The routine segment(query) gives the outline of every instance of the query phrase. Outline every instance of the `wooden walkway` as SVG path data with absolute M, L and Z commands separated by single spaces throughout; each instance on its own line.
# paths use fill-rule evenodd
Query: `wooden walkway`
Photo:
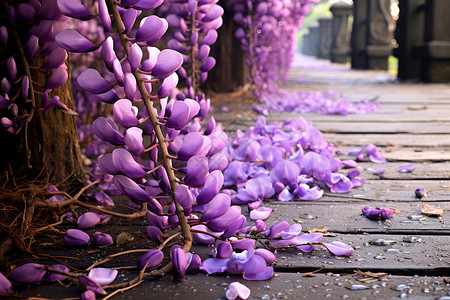
M 450 274 L 450 85 L 399 83 L 388 72 L 344 70 L 337 68 L 326 70 L 292 70 L 289 82 L 283 87 L 287 90 L 322 91 L 329 89 L 340 92 L 344 97 L 353 101 L 377 97 L 381 109 L 373 113 L 342 116 L 309 113 L 301 115 L 323 132 L 327 141 L 332 143 L 345 154 L 348 149 L 374 143 L 389 162 L 383 165 L 366 162 L 360 163 L 361 177 L 366 178 L 366 184 L 346 194 L 327 194 L 319 201 L 291 202 L 272 202 L 266 205 L 273 209 L 272 216 L 266 221 L 268 225 L 281 220 L 286 220 L 292 224 L 299 218 L 305 220 L 302 228 L 306 231 L 323 225 L 338 236 L 323 238 L 328 241 L 340 240 L 352 245 L 356 250 L 350 258 L 331 257 L 326 251 L 316 250 L 310 255 L 279 251 L 277 255 L 276 277 L 266 283 L 245 282 L 252 290 L 252 297 L 266 299 L 320 299 L 324 298 L 339 299 L 388 299 L 402 297 L 417 299 L 436 299 L 450 295 L 450 285 L 443 282 Z M 443 218 L 424 217 L 421 221 L 410 220 L 408 216 L 421 214 L 421 201 L 415 197 L 414 190 L 420 186 L 430 194 L 421 200 L 444 209 Z M 389 221 L 373 221 L 362 216 L 361 209 L 365 206 L 393 207 L 400 211 Z M 241 114 L 226 128 L 231 132 L 237 129 L 244 130 L 254 122 L 256 117 L 245 110 L 251 105 L 247 105 L 234 112 Z M 388 279 L 360 282 L 353 274 L 357 269 L 374 272 L 385 272 L 391 275 Z M 268 121 L 278 122 L 299 117 L 298 113 L 272 113 L 268 117 Z M 377 246 L 368 242 L 376 239 L 395 240 L 395 245 Z M 416 164 L 414 171 L 410 173 L 400 173 L 396 170 L 399 165 Z M 302 277 L 302 273 L 322 268 L 321 274 L 313 278 Z M 382 175 L 373 175 L 367 168 L 387 168 Z M 216 119 L 226 124 L 228 116 L 216 112 Z M 353 284 L 368 286 L 367 290 L 349 290 Z M 418 243 L 404 242 L 410 237 L 418 237 L 423 240 Z M 343 154 L 340 158 L 352 158 Z
M 187 276 L 182 282 L 173 282 L 170 276 L 155 280 L 148 280 L 126 293 L 116 296 L 117 299 L 225 299 L 225 292 L 229 283 L 239 281 L 251 288 L 251 299 L 396 299 L 400 298 L 417 299 L 450 299 L 450 208 L 450 86 L 441 84 L 421 84 L 399 83 L 393 81 L 393 76 L 385 72 L 344 70 L 340 69 L 323 71 L 294 69 L 284 89 L 313 91 L 330 89 L 343 93 L 345 97 L 355 101 L 376 96 L 381 104 L 379 111 L 363 115 L 334 116 L 311 113 L 301 114 L 323 132 L 328 142 L 333 142 L 344 154 L 348 149 L 374 143 L 389 162 L 381 166 L 387 168 L 383 175 L 374 175 L 366 169 L 382 167 L 372 163 L 360 163 L 361 177 L 366 178 L 366 184 L 346 194 L 327 194 L 319 201 L 271 202 L 265 205 L 273 208 L 273 213 L 266 223 L 270 225 L 283 219 L 292 224 L 299 219 L 304 219 L 303 227 L 305 231 L 325 225 L 329 231 L 335 233 L 337 237 L 324 237 L 324 241 L 339 240 L 351 245 L 356 249 L 352 257 L 336 257 L 318 248 L 309 254 L 287 251 L 277 251 L 276 274 L 270 281 L 251 282 L 243 280 L 241 276 L 224 274 L 209 276 L 201 273 Z M 228 133 L 233 133 L 237 129 L 244 130 L 253 125 L 258 116 L 251 111 L 251 103 L 241 99 L 238 93 L 223 95 L 218 95 L 219 103 L 212 98 L 216 108 L 214 114 L 217 121 L 223 123 Z M 414 196 L 414 190 L 420 186 L 430 194 L 422 200 L 445 210 L 442 218 L 425 217 L 420 220 L 410 220 L 408 216 L 421 214 L 421 202 Z M 361 215 L 361 209 L 365 206 L 394 207 L 400 212 L 388 221 L 371 221 Z M 388 273 L 388 278 L 361 281 L 353 274 L 356 270 Z M 288 118 L 295 119 L 300 115 L 293 113 L 270 113 L 268 121 L 281 122 Z M 412 163 L 417 166 L 412 173 L 398 173 L 397 166 Z M 212 248 L 196 246 L 192 249 L 204 258 L 210 254 Z M 381 247 L 370 243 L 375 239 L 394 240 L 394 244 Z M 59 289 L 57 297 L 73 297 L 72 289 Z M 35 296 L 46 289 L 34 287 L 23 292 Z M 142 232 L 146 222 L 139 222 L 133 232 Z M 306 277 L 305 273 L 323 268 L 312 277 Z M 220 112 L 221 104 L 231 109 L 229 113 Z M 420 238 L 421 242 L 413 243 L 406 241 L 412 237 Z M 131 274 L 120 279 L 132 278 Z

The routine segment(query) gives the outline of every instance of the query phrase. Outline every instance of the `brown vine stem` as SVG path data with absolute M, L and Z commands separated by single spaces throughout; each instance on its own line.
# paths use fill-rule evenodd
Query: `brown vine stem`
M 190 231 L 190 227 L 184 214 L 184 210 L 178 202 L 174 194 L 175 189 L 178 185 L 176 176 L 172 169 L 172 165 L 167 146 L 165 138 L 159 125 L 158 119 L 155 113 L 149 92 L 147 90 L 143 79 L 140 73 L 136 71 L 137 72 L 132 72 L 135 78 L 145 106 L 156 134 L 161 152 L 163 161 L 163 164 L 168 176 L 170 182 L 172 195 L 176 208 L 176 213 L 178 217 L 184 239 L 184 243 L 183 248 L 184 252 L 188 252 L 192 245 L 192 237 Z M 115 4 L 114 0 L 107 0 L 108 7 L 113 13 L 113 19 L 115 23 L 124 49 L 127 56 L 129 55 L 130 47 L 126 34 L 124 34 L 125 28 L 117 7 Z
M 17 49 L 26 74 L 30 81 L 30 86 L 29 84 L 31 99 L 31 110 L 25 122 L 25 126 L 24 135 L 27 163 L 28 167 L 31 168 L 30 162 L 31 156 L 31 151 L 28 144 L 28 126 L 30 122 L 34 115 L 36 100 L 35 102 L 34 88 L 32 83 L 31 85 L 32 79 L 29 65 L 27 60 L 18 34 L 16 30 L 12 28 L 9 28 L 9 32 L 11 33 L 12 37 L 16 44 Z M 1 1 L 6 12 L 7 12 L 9 8 L 8 3 L 4 0 Z

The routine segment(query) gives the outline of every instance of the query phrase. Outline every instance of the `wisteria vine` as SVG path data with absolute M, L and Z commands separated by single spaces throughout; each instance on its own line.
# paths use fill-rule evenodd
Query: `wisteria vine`
M 146 234 L 159 245 L 151 249 L 135 249 L 116 253 L 94 263 L 85 270 L 75 272 L 62 264 L 48 266 L 36 263 L 28 263 L 14 268 L 7 278 L 0 273 L 0 293 L 13 293 L 11 282 L 27 284 L 59 281 L 70 278 L 83 287 L 82 299 L 92 299 L 110 289 L 116 290 L 107 297 L 141 283 L 145 277 L 160 277 L 171 271 L 175 279 L 181 279 L 189 272 L 242 274 L 246 280 L 265 280 L 273 277 L 275 257 L 271 250 L 293 248 L 309 253 L 321 244 L 336 255 L 352 255 L 353 248 L 341 242 L 323 243 L 321 233 L 302 234 L 302 225 L 281 221 L 267 228 L 265 222 L 272 209 L 261 206 L 264 200 L 277 194 L 278 200 L 289 201 L 296 197 L 303 200 L 318 199 L 324 191 L 320 188 L 327 186 L 334 192 L 345 192 L 362 183 L 355 172 L 346 176 L 337 171 L 346 164 L 334 157 L 334 149 L 313 125 L 302 118 L 280 125 L 266 124 L 264 117 L 245 133 L 238 132 L 232 142 L 213 118 L 202 124 L 209 110 L 209 101 L 199 94 L 198 88 L 216 62 L 209 55 L 209 47 L 216 40 L 223 10 L 215 0 L 173 0 L 169 6 L 175 12 L 166 19 L 147 13 L 162 4 L 163 0 L 98 0 L 96 5 L 87 7 L 79 0 L 57 0 L 51 14 L 47 11 L 54 0 L 43 0 L 40 10 L 51 17 L 48 27 L 67 18 L 76 19 L 77 29 L 58 26 L 50 47 L 57 52 L 46 61 L 54 70 L 42 93 L 41 102 L 48 101 L 44 109 L 56 106 L 70 113 L 74 112 L 58 102 L 57 94 L 47 101 L 50 90 L 61 85 L 67 80 L 67 72 L 63 65 L 68 57 L 66 51 L 83 54 L 95 51 L 102 64 L 99 68 L 81 68 L 76 75 L 76 87 L 83 89 L 79 93 L 112 105 L 113 118 L 101 115 L 92 122 L 91 131 L 106 144 L 95 151 L 100 155 L 93 168 L 106 175 L 92 179 L 74 197 L 53 187 L 47 187 L 47 193 L 53 196 L 37 206 L 61 208 L 78 206 L 90 210 L 78 216 L 74 210 L 63 217 L 76 222 L 79 229 L 68 229 L 63 236 L 67 246 L 83 247 L 91 243 L 100 246 L 110 245 L 114 241 L 110 235 L 97 231 L 91 236 L 83 230 L 108 222 L 110 216 L 128 219 L 145 217 L 148 223 Z M 111 178 L 115 188 L 130 199 L 137 210 L 134 214 L 119 213 L 107 207 L 110 201 L 98 206 L 79 200 L 88 188 L 111 188 L 110 184 L 103 186 L 105 178 Z M 112 284 L 119 271 L 100 267 L 114 258 L 132 253 L 144 253 L 136 264 L 140 274 L 129 282 Z M 193 242 L 214 245 L 212 257 L 204 260 L 190 251 Z M 169 49 L 161 50 L 155 46 L 170 26 L 175 27 L 174 38 L 169 41 Z M 178 83 L 177 71 L 186 81 L 186 93 L 172 97 Z M 248 225 L 240 204 L 247 204 L 254 224 Z M 279 18 L 287 17 L 288 7 L 271 7 Z M 7 64 L 10 80 L 17 81 L 17 72 L 11 62 Z M 252 74 L 255 80 L 268 81 L 255 70 Z M 276 61 L 284 68 L 289 64 L 280 57 Z M 46 28 L 40 27 L 36 30 L 44 38 Z M 14 118 L 13 130 L 19 129 L 19 121 Z M 2 84 L 5 101 L 11 101 Z M 8 7 L 10 19 L 15 20 L 14 12 Z M 91 23 L 97 34 L 89 35 Z M 144 10 L 147 15 L 137 22 L 139 16 Z M 297 2 L 303 10 L 308 6 L 302 2 Z M 256 248 L 256 242 L 261 243 L 265 248 Z M 291 28 L 281 38 L 293 33 Z M 42 229 L 53 228 L 62 221 Z M 94 20 L 102 26 L 96 29 Z M 97 192 L 95 198 L 105 197 Z M 225 186 L 238 189 L 221 189 Z

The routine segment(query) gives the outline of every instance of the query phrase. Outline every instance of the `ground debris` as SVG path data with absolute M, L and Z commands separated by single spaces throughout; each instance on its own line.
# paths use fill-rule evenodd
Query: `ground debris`
M 433 217 L 442 217 L 443 215 L 443 209 L 438 208 L 432 205 L 430 205 L 424 202 L 422 202 L 422 214 Z
M 360 278 L 356 279 L 363 282 L 375 279 L 384 279 L 388 277 L 389 276 L 387 273 L 381 272 L 375 273 L 368 271 L 366 271 L 354 270 L 354 275 L 357 276 L 361 276 L 364 278 Z
M 310 230 L 307 231 L 310 233 L 323 233 L 323 237 L 324 236 L 336 237 L 336 234 L 329 232 L 328 231 L 328 227 L 324 225 L 323 225 L 319 227 L 321 228 L 314 228 Z

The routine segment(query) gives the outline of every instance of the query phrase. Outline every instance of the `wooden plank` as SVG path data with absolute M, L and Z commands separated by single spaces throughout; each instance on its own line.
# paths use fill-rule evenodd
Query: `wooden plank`
M 418 200 L 415 196 L 414 191 L 417 187 L 421 187 L 427 191 L 430 194 L 422 200 L 425 201 L 435 201 L 444 202 L 449 200 L 450 190 L 450 180 L 368 180 L 362 187 L 354 188 L 346 194 L 336 194 L 326 193 L 327 199 L 323 198 L 324 202 L 330 199 L 338 199 L 350 201 L 359 201 L 364 200 L 394 202 L 417 202 Z
M 450 270 L 448 253 L 450 252 L 450 236 L 435 236 L 419 235 L 423 242 L 417 243 L 413 243 L 403 242 L 403 239 L 410 237 L 409 235 L 393 235 L 371 234 L 364 235 L 360 234 L 356 235 L 352 234 L 338 234 L 337 237 L 323 237 L 322 242 L 340 241 L 349 244 L 356 249 L 350 258 L 332 256 L 325 248 L 317 247 L 312 253 L 299 255 L 297 250 L 292 250 L 278 251 L 277 255 L 277 267 L 284 269 L 295 269 L 308 267 L 312 269 L 324 266 L 324 271 L 336 271 L 344 273 L 350 273 L 357 269 L 368 269 L 376 272 L 381 271 L 392 273 L 400 272 L 404 275 L 426 274 L 435 275 L 446 275 L 450 274 Z M 393 245 L 387 246 L 377 246 L 369 244 L 369 241 L 377 239 L 394 240 L 398 242 Z M 394 253 L 390 253 L 386 251 L 389 249 L 395 249 L 400 251 Z
M 324 136 L 327 141 L 338 146 L 344 145 L 353 146 L 359 146 L 366 145 L 371 143 L 377 146 L 390 146 L 394 145 L 398 146 L 419 147 L 450 147 L 450 135 L 434 134 L 349 134 L 345 135 L 333 133 L 324 133 Z
M 391 162 L 384 164 L 378 164 L 366 162 L 359 162 L 358 167 L 361 171 L 360 177 L 372 180 L 382 179 L 385 180 L 418 180 L 422 179 L 445 180 L 450 178 L 450 162 L 417 163 L 414 162 L 415 168 L 412 172 L 404 173 L 397 172 L 397 168 L 405 164 L 405 162 Z M 371 170 L 374 170 L 384 168 L 387 170 L 383 173 L 378 175 L 373 174 Z M 345 174 L 345 170 L 342 170 L 343 171 Z
M 271 216 L 265 223 L 269 225 L 282 220 L 286 220 L 291 224 L 299 222 L 295 220 L 301 219 L 302 226 L 304 231 L 310 230 L 314 228 L 318 228 L 323 225 L 328 227 L 329 232 L 348 233 L 376 233 L 413 234 L 450 235 L 450 202 L 430 203 L 443 209 L 444 213 L 443 218 L 429 217 L 423 216 L 423 220 L 411 220 L 407 216 L 421 216 L 421 202 L 408 203 L 368 201 L 351 204 L 344 203 L 322 202 L 292 202 L 288 203 L 272 202 L 264 205 L 273 209 Z M 400 212 L 389 219 L 384 221 L 371 220 L 362 215 L 362 208 L 366 206 L 377 207 L 389 207 L 394 208 Z
M 417 122 L 412 122 L 408 123 L 402 122 L 392 122 L 388 123 L 382 122 L 340 122 L 334 121 L 336 122 L 323 122 L 313 124 L 321 131 L 327 133 L 339 133 L 343 134 L 360 133 L 379 133 L 384 134 L 388 133 L 397 134 L 403 133 L 414 134 L 450 134 L 450 122 L 431 122 L 427 123 Z
M 331 122 L 335 121 L 350 122 L 403 122 L 425 122 L 450 121 L 450 114 L 447 112 L 450 111 L 450 103 L 446 105 L 434 105 L 428 104 L 425 109 L 419 109 L 423 106 L 404 104 L 382 104 L 379 110 L 365 114 L 333 115 L 329 115 L 314 113 L 284 112 L 269 112 L 268 121 L 273 122 L 282 122 L 286 119 L 292 119 L 294 120 L 301 116 L 308 120 L 315 122 Z M 408 107 L 419 108 L 418 110 L 412 110 Z
M 381 146 L 378 150 L 387 161 L 392 162 L 413 162 L 417 163 L 428 162 L 444 162 L 450 160 L 450 150 L 444 147 L 440 148 L 436 147 L 431 148 L 427 147 L 395 147 L 381 148 Z M 339 156 L 340 159 L 355 159 L 355 156 L 347 155 L 348 151 L 360 147 L 345 147 L 341 146 L 336 148 L 342 152 Z
M 163 299 L 167 300 L 194 299 L 210 300 L 225 299 L 225 293 L 231 283 L 238 281 L 247 286 L 251 290 L 250 299 L 356 299 L 397 299 L 403 293 L 397 289 L 405 285 L 409 287 L 411 295 L 403 291 L 411 299 L 433 300 L 447 295 L 448 290 L 443 277 L 429 276 L 390 276 L 386 279 L 361 282 L 353 275 L 326 274 L 316 273 L 314 277 L 305 277 L 298 273 L 277 272 L 276 276 L 266 281 L 251 281 L 243 280 L 241 275 L 229 275 L 221 274 L 208 276 L 202 273 L 190 274 L 180 281 L 173 281 L 170 275 L 160 279 L 145 279 L 143 283 L 126 292 L 115 295 L 113 299 Z M 63 287 L 54 283 L 53 285 L 37 285 L 29 286 L 23 291 L 23 295 L 31 297 L 38 295 L 41 297 L 52 298 L 56 295 L 61 298 L 67 298 L 80 297 L 80 289 Z M 114 283 L 121 283 L 132 279 L 137 276 L 137 272 L 122 271 Z M 364 285 L 369 288 L 365 290 L 350 290 L 352 285 Z

